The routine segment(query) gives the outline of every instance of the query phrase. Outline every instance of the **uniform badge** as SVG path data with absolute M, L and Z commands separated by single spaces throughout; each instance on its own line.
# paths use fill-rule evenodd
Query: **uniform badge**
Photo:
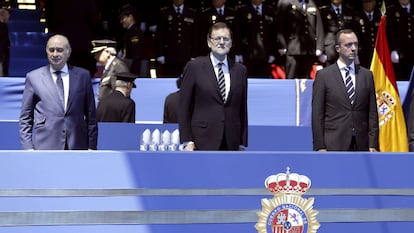
M 217 20 L 217 16 L 216 15 L 212 15 L 211 17 L 211 21 L 214 22 Z
M 360 19 L 359 22 L 362 27 L 364 24 L 364 20 L 362 19 Z
M 172 15 L 168 15 L 167 20 L 170 21 L 173 19 Z
M 247 14 L 247 19 L 250 19 L 248 20 L 252 19 L 252 14 L 250 13 Z
M 285 173 L 281 173 L 267 177 L 265 181 L 265 187 L 275 196 L 271 199 L 261 199 L 262 211 L 257 213 L 260 219 L 255 226 L 258 233 L 316 233 L 320 226 L 319 222 L 315 219 L 319 211 L 313 210 L 314 198 L 305 199 L 301 196 L 309 190 L 311 185 L 311 181 L 308 177 L 294 173 L 290 173 L 290 168 L 288 167 Z
M 296 5 L 292 5 L 292 9 L 294 12 L 297 8 L 297 6 Z
M 139 43 L 140 40 L 138 36 L 134 36 L 130 38 L 130 42 L 133 44 Z
M 194 23 L 194 20 L 195 19 L 186 17 L 182 20 L 184 20 L 184 22 L 190 23 Z
M 332 18 L 332 17 L 329 13 L 327 16 L 328 21 L 329 20 L 333 19 Z

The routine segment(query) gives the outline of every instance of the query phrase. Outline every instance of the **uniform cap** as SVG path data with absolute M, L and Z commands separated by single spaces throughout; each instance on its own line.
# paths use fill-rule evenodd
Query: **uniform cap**
M 109 47 L 111 47 L 115 48 L 116 46 L 116 42 L 112 40 L 104 39 L 102 40 L 94 40 L 91 42 L 93 47 L 91 53 L 96 53 L 101 51 Z
M 122 18 L 124 16 L 131 15 L 131 14 L 135 17 L 137 13 L 137 11 L 132 5 L 128 4 L 127 4 L 123 6 L 120 10 L 119 18 Z
M 136 86 L 134 82 L 134 81 L 137 77 L 137 75 L 127 72 L 119 72 L 121 73 L 116 73 L 115 75 L 117 80 L 120 80 L 128 82 L 132 82 L 133 84 L 133 88 L 136 88 Z

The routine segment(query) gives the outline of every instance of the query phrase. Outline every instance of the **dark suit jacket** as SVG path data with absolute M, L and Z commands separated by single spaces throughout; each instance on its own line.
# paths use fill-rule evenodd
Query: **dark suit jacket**
M 128 66 L 121 60 L 118 58 L 116 56 L 109 66 L 103 73 L 100 82 L 99 93 L 98 98 L 99 102 L 101 100 L 106 96 L 110 94 L 115 88 L 115 84 L 116 78 L 115 74 L 118 73 L 125 72 L 129 72 Z
M 179 98 L 179 91 L 175 91 L 177 92 L 171 93 L 166 97 L 164 104 L 163 123 L 178 123 L 178 118 Z
M 375 89 L 372 72 L 362 67 L 356 67 L 356 79 L 355 100 L 353 105 L 350 103 L 344 82 L 337 64 L 336 63 L 317 72 L 315 80 L 313 84 L 312 113 L 313 148 L 317 150 L 324 148 L 328 150 L 341 151 L 348 150 L 350 145 L 354 127 L 357 149 L 363 151 L 368 151 L 368 148 L 374 148 L 378 149 L 378 136 L 379 132 L 378 117 L 375 93 Z
M 97 112 L 97 120 L 100 122 L 128 122 L 135 123 L 135 102 L 130 98 L 125 96 L 120 92 L 116 90 L 110 94 L 100 101 L 98 105 Z
M 83 68 L 73 67 L 69 67 L 69 94 L 66 112 L 60 101 L 55 83 L 49 70 L 49 66 L 44 66 L 28 73 L 26 78 L 19 123 L 20 141 L 23 149 L 47 149 L 60 150 L 65 149 L 65 144 L 70 149 L 96 149 L 98 130 L 96 120 L 96 112 L 94 96 L 89 72 Z
M 218 150 L 225 131 L 228 147 L 232 150 L 237 150 L 241 144 L 247 147 L 247 130 L 248 126 L 247 117 L 247 74 L 245 66 L 239 63 L 229 62 L 229 67 L 231 83 L 230 91 L 225 104 L 221 97 L 214 69 L 209 56 L 199 57 L 192 61 L 188 62 L 184 70 L 183 81 L 180 91 L 179 125 L 181 142 L 193 141 L 197 149 L 202 150 Z

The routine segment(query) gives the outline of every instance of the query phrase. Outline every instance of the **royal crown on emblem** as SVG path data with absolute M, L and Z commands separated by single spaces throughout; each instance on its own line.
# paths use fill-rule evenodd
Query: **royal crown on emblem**
M 307 192 L 311 185 L 311 180 L 306 176 L 295 173 L 290 173 L 290 169 L 288 166 L 286 169 L 286 173 L 281 173 L 267 177 L 265 181 L 265 185 L 268 190 L 275 195 L 282 194 L 290 194 L 301 195 Z

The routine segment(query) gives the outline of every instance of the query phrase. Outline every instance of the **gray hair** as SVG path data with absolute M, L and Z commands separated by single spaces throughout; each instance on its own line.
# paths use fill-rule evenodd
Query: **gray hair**
M 124 88 L 128 87 L 128 84 L 129 82 L 122 80 L 116 80 L 115 85 L 117 87 L 126 87 Z

